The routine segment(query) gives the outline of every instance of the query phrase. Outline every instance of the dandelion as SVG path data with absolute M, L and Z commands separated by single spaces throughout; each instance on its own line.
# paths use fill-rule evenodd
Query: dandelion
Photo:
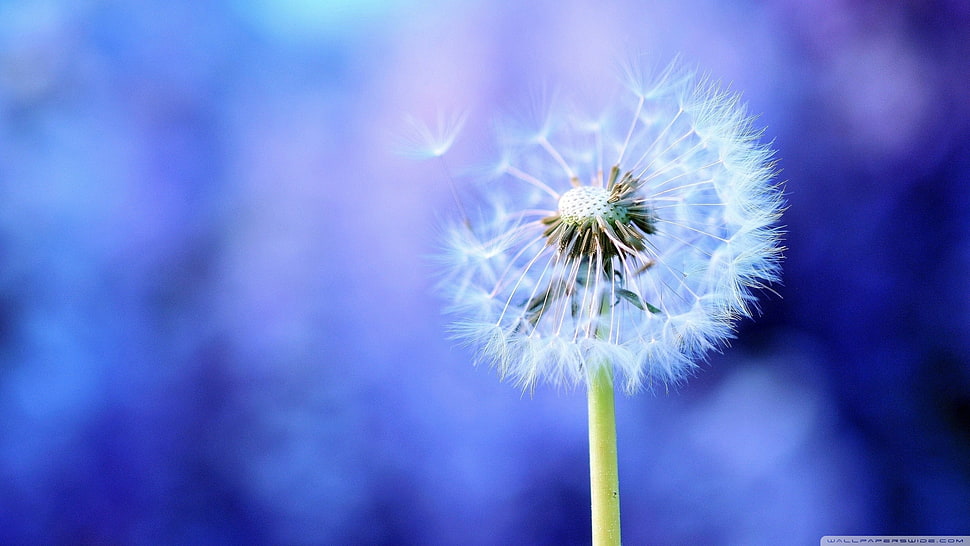
M 672 65 L 651 81 L 633 80 L 628 105 L 592 118 L 566 114 L 561 120 L 552 116 L 535 134 L 508 138 L 498 177 L 485 190 L 485 211 L 479 219 L 455 226 L 448 236 L 444 287 L 457 317 L 456 336 L 479 349 L 482 359 L 491 362 L 502 375 L 527 388 L 542 380 L 558 384 L 589 383 L 600 368 L 611 367 L 629 393 L 647 385 L 676 383 L 691 371 L 697 359 L 731 338 L 734 319 L 752 315 L 756 292 L 777 279 L 781 249 L 776 221 L 782 208 L 780 193 L 773 183 L 772 152 L 762 144 L 737 96 Z
M 771 149 L 758 142 L 760 135 L 737 95 L 674 64 L 650 77 L 632 69 L 627 72 L 625 98 L 599 112 L 549 111 L 536 131 L 507 131 L 501 138 L 502 157 L 485 187 L 477 213 L 448 231 L 444 261 L 447 267 L 442 284 L 456 318 L 455 337 L 478 349 L 479 358 L 492 364 L 502 376 L 529 390 L 540 382 L 571 385 L 585 384 L 589 394 L 594 543 L 619 543 L 619 521 L 613 400 L 614 380 L 630 393 L 644 388 L 681 382 L 710 350 L 722 347 L 733 335 L 735 321 L 756 311 L 756 295 L 778 279 L 781 254 L 779 219 L 783 206 Z

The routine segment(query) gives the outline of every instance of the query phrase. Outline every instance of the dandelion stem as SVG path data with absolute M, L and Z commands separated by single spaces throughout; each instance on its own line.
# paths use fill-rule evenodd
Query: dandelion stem
M 597 372 L 588 389 L 591 502 L 592 508 L 592 545 L 597 546 L 620 546 L 620 519 L 616 432 L 612 370 L 610 366 L 602 366 Z

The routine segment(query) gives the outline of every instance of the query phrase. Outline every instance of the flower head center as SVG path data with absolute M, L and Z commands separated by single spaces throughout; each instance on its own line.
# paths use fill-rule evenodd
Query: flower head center
M 656 220 L 646 199 L 638 195 L 639 181 L 627 172 L 620 180 L 605 188 L 597 186 L 580 186 L 571 189 L 560 195 L 557 212 L 540 220 L 547 226 L 543 234 L 549 244 L 554 245 L 569 258 L 582 261 L 595 258 L 606 265 L 618 256 L 638 254 L 646 249 L 645 237 L 656 232 L 654 225 Z
M 611 192 L 605 188 L 590 186 L 581 186 L 570 189 L 561 196 L 558 205 L 559 212 L 562 222 L 569 225 L 582 225 L 595 222 L 600 219 L 604 220 L 610 223 L 625 223 L 630 219 L 624 207 L 618 205 L 615 199 L 611 199 Z

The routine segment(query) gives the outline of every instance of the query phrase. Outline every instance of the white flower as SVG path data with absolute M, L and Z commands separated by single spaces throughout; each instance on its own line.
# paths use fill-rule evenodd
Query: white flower
M 673 65 L 651 79 L 630 77 L 626 100 L 601 114 L 549 114 L 540 130 L 526 136 L 503 135 L 499 174 L 485 187 L 479 215 L 451 226 L 446 242 L 443 287 L 456 318 L 453 330 L 458 338 L 477 348 L 481 359 L 494 365 L 502 375 L 529 389 L 540 381 L 574 384 L 590 380 L 599 367 L 609 366 L 630 393 L 645 385 L 672 383 L 684 378 L 706 352 L 721 347 L 733 334 L 733 321 L 752 314 L 756 291 L 777 280 L 781 256 L 780 231 L 775 224 L 784 208 L 780 190 L 774 183 L 773 151 L 762 144 L 737 96 Z

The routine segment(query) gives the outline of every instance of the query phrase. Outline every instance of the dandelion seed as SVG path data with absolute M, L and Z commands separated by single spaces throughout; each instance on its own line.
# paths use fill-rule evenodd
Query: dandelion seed
M 681 381 L 708 351 L 721 347 L 733 334 L 734 321 L 753 314 L 757 292 L 778 279 L 782 248 L 777 221 L 784 206 L 780 190 L 774 183 L 773 151 L 762 144 L 739 97 L 673 64 L 650 78 L 639 69 L 627 70 L 628 99 L 602 114 L 598 111 L 546 121 L 537 137 L 512 143 L 505 137 L 499 176 L 484 193 L 482 222 L 466 221 L 453 227 L 447 239 L 446 272 L 442 284 L 456 314 L 455 336 L 478 349 L 481 359 L 495 365 L 500 375 L 528 389 L 542 381 L 557 384 L 591 383 L 601 370 L 606 369 L 629 391 Z M 438 132 L 424 131 L 430 155 L 443 155 L 464 119 L 439 120 Z
M 440 157 L 449 151 L 462 129 L 467 118 L 467 113 L 447 113 L 443 111 L 439 111 L 433 126 L 411 116 L 405 118 L 405 127 L 398 136 L 398 150 L 401 154 L 419 159 L 426 159 Z

